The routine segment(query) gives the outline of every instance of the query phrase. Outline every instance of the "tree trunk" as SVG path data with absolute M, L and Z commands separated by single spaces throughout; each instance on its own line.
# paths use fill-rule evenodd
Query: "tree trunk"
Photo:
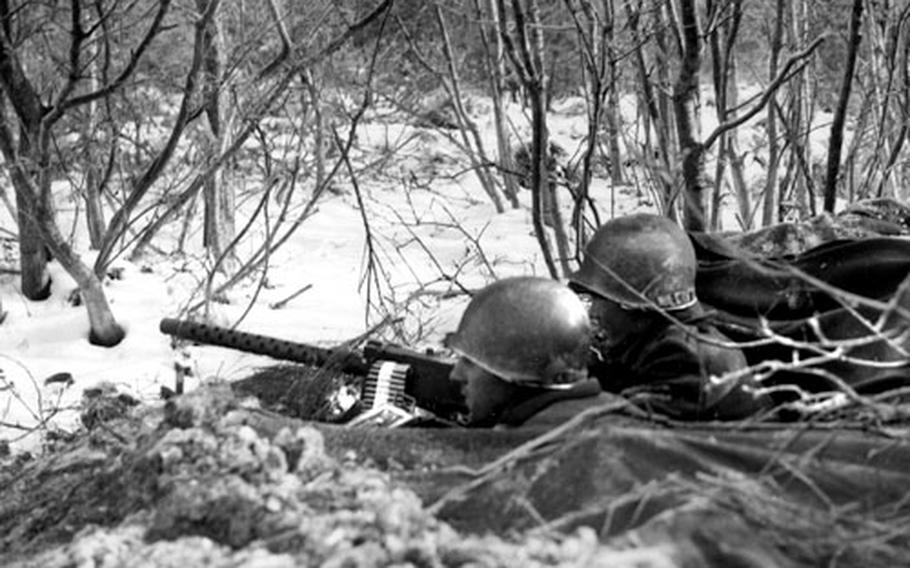
M 495 131 L 499 165 L 504 186 L 503 193 L 514 210 L 520 207 L 518 196 L 520 189 L 511 147 L 511 138 L 503 105 L 505 67 L 504 52 L 501 37 L 498 32 L 500 15 L 495 2 L 491 0 L 486 0 L 483 10 L 475 0 L 475 8 L 478 15 L 486 15 L 491 23 L 493 31 L 492 42 L 481 16 L 480 35 L 484 48 L 484 61 L 488 74 L 492 98 Z
M 549 143 L 547 119 L 549 80 L 544 59 L 545 50 L 542 28 L 540 24 L 538 0 L 530 0 L 528 11 L 528 22 L 530 30 L 530 39 L 531 59 L 536 78 L 529 87 L 529 94 L 532 105 L 532 116 L 534 171 L 538 172 L 534 186 L 541 195 L 542 204 L 549 204 L 562 275 L 566 276 L 572 271 L 569 263 L 570 249 L 565 225 L 562 218 L 557 193 L 558 185 L 551 180 L 555 173 L 549 169 Z
M 125 332 L 117 323 L 106 299 L 100 279 L 75 253 L 57 226 L 46 166 L 33 173 L 25 170 L 17 156 L 7 129 L 0 129 L 0 149 L 10 167 L 10 174 L 17 193 L 21 200 L 20 211 L 27 210 L 31 216 L 27 225 L 34 233 L 26 240 L 35 245 L 40 245 L 41 253 L 33 252 L 33 256 L 44 256 L 45 246 L 49 248 L 58 262 L 76 282 L 84 300 L 90 323 L 90 342 L 103 346 L 114 346 L 123 339 Z M 33 150 L 40 156 L 48 156 L 49 135 L 33 138 Z M 48 287 L 46 283 L 44 289 L 46 299 Z M 41 159 L 37 162 L 42 165 L 45 160 Z M 20 226 L 20 239 L 22 234 L 22 226 Z
M 886 4 L 881 6 L 870 5 L 867 20 L 869 29 L 876 44 L 872 51 L 872 59 L 875 70 L 875 78 L 887 78 L 880 101 L 877 149 L 873 156 L 873 162 L 881 161 L 880 171 L 874 193 L 876 197 L 899 197 L 899 185 L 894 183 L 892 176 L 896 164 L 902 153 L 908 131 L 907 112 L 904 102 L 907 96 L 907 75 L 908 35 L 905 31 L 910 17 L 910 4 L 898 8 Z M 873 181 L 871 176 L 865 176 L 864 183 L 871 185 Z M 875 9 L 880 10 L 877 18 Z
M 600 223 L 598 210 L 590 198 L 590 188 L 593 175 L 593 164 L 596 156 L 603 156 L 602 131 L 606 129 L 607 147 L 606 156 L 613 180 L 621 177 L 621 159 L 619 155 L 617 120 L 606 100 L 617 91 L 610 74 L 612 55 L 610 42 L 613 17 L 611 0 L 604 0 L 601 5 L 603 13 L 599 12 L 591 0 L 582 0 L 577 4 L 571 0 L 566 0 L 565 4 L 570 11 L 575 24 L 579 57 L 582 63 L 587 116 L 587 127 L 584 145 L 580 148 L 581 156 L 580 160 L 581 178 L 573 194 L 574 200 L 571 222 L 575 237 L 575 258 L 580 260 L 583 247 L 587 241 L 586 228 L 590 226 L 595 230 Z M 590 206 L 593 223 L 585 218 L 585 211 Z
M 511 9 L 514 25 L 510 26 L 507 22 L 505 0 L 497 0 L 497 7 L 500 15 L 499 30 L 514 72 L 518 75 L 528 94 L 532 109 L 532 135 L 530 164 L 532 200 L 532 224 L 548 271 L 552 278 L 560 278 L 560 272 L 553 257 L 544 221 L 544 206 L 556 209 L 557 217 L 553 223 L 555 231 L 564 230 L 558 222 L 558 208 L 553 208 L 553 202 L 548 195 L 552 195 L 548 165 L 548 136 L 546 119 L 545 82 L 545 72 L 543 68 L 542 35 L 538 25 L 531 30 L 532 25 L 526 21 L 526 16 L 532 23 L 536 21 L 538 6 L 536 0 L 531 0 L 526 11 L 519 0 L 512 0 Z
M 27 173 L 18 168 L 13 172 L 12 179 L 16 197 L 20 258 L 20 286 L 22 294 L 30 300 L 39 301 L 47 299 L 50 295 L 51 280 L 46 268 L 49 258 L 38 221 L 39 214 L 38 193 L 33 190 L 34 185 L 29 184 L 29 176 L 39 177 L 42 160 L 35 145 L 40 135 L 38 127 L 27 132 L 24 128 L 20 130 L 18 151 L 14 147 L 15 142 L 9 140 L 10 149 L 5 154 L 6 163 L 23 160 L 27 163 L 20 166 L 29 168 Z
M 520 207 L 518 196 L 520 189 L 515 171 L 515 163 L 511 148 L 511 138 L 502 100 L 505 71 L 505 61 L 504 50 L 501 36 L 495 31 L 498 27 L 498 21 L 501 16 L 493 0 L 487 0 L 490 10 L 493 15 L 495 48 L 494 55 L 495 59 L 491 67 L 494 71 L 492 78 L 494 85 L 494 100 L 493 104 L 495 125 L 500 164 L 505 173 L 503 177 L 505 189 L 504 193 L 514 210 Z
M 741 2 L 737 0 L 726 5 L 719 5 L 713 0 L 707 0 L 708 19 L 721 22 L 714 26 L 709 36 L 715 99 L 715 110 L 718 124 L 722 124 L 727 120 L 728 110 L 738 106 L 736 75 L 736 63 L 734 47 L 742 14 Z M 709 226 L 712 230 L 716 230 L 720 223 L 726 176 L 729 167 L 731 183 L 740 221 L 741 228 L 749 229 L 752 223 L 751 208 L 751 199 L 746 186 L 742 169 L 742 160 L 739 154 L 736 134 L 735 130 L 731 132 L 724 132 L 717 140 L 717 156 L 714 179 L 715 190 L 711 200 L 711 214 Z M 729 6 L 732 11 L 729 15 L 724 12 Z
M 83 263 L 61 233 L 51 212 L 45 211 L 41 216 L 41 228 L 45 239 L 59 263 L 75 281 L 78 287 L 88 315 L 90 326 L 89 340 L 91 344 L 107 347 L 117 345 L 125 336 L 125 331 L 117 322 L 107 300 L 101 280 L 90 267 Z
M 195 22 L 192 60 L 184 78 L 182 100 L 173 124 L 163 146 L 144 170 L 132 183 L 119 209 L 114 212 L 107 227 L 103 241 L 93 267 L 96 274 L 103 274 L 108 264 L 116 253 L 116 249 L 131 223 L 131 216 L 160 176 L 177 150 L 197 102 L 200 78 L 205 58 L 204 39 L 209 20 L 213 16 L 218 7 L 219 0 L 209 0 L 205 14 Z
M 63 70 L 66 81 L 58 86 L 44 82 L 53 78 L 42 74 L 42 87 L 47 87 L 47 105 L 26 74 L 13 40 L 11 30 L 14 19 L 25 13 L 25 9 L 13 11 L 9 0 L 0 0 L 0 18 L 3 36 L 0 46 L 0 87 L 15 111 L 15 119 L 3 115 L 0 124 L 0 147 L 19 202 L 22 255 L 23 293 L 28 297 L 46 296 L 47 280 L 45 276 L 45 247 L 49 248 L 61 265 L 74 279 L 82 291 L 91 328 L 91 341 L 106 346 L 117 344 L 125 333 L 116 322 L 105 298 L 100 279 L 75 253 L 57 226 L 49 173 L 52 153 L 52 132 L 55 124 L 72 108 L 103 96 L 99 92 L 77 95 L 75 86 L 84 70 L 84 42 L 88 35 L 83 26 L 80 1 L 72 3 L 72 25 L 69 31 L 70 51 Z M 131 54 L 133 65 L 142 56 L 151 39 L 160 30 L 159 26 L 169 6 L 169 1 L 162 0 L 144 39 Z M 114 91 L 119 84 L 109 84 L 104 87 Z M 22 134 L 17 139 L 12 133 L 17 127 Z M 127 73 L 119 77 L 125 82 Z
M 841 87 L 832 121 L 826 168 L 824 194 L 824 211 L 833 212 L 836 202 L 841 153 L 847 109 L 851 91 L 857 57 L 862 37 L 861 32 L 862 14 L 864 0 L 854 0 L 849 27 L 847 53 Z
M 300 75 L 305 88 L 300 97 L 309 99 L 303 101 L 312 111 L 312 123 L 315 169 L 315 187 L 322 187 L 326 182 L 326 166 L 329 144 L 335 144 L 331 136 L 326 136 L 327 128 L 321 95 L 321 86 L 316 82 L 316 78 L 311 70 L 306 70 Z
M 207 23 L 203 36 L 204 51 L 203 74 L 203 91 L 205 110 L 208 121 L 210 136 L 203 136 L 204 152 L 210 162 L 214 162 L 225 150 L 227 135 L 227 124 L 222 84 L 223 68 L 223 50 L 220 20 L 220 14 L 216 13 Z M 221 272 L 232 272 L 235 260 L 234 256 L 228 248 L 234 237 L 234 198 L 232 185 L 224 183 L 223 171 L 219 168 L 206 179 L 203 186 L 204 206 L 204 245 L 215 262 L 215 269 Z M 208 8 L 208 0 L 197 0 L 197 10 L 203 15 Z
M 37 209 L 33 199 L 21 188 L 20 184 L 14 183 L 16 197 L 21 279 L 20 285 L 22 294 L 30 300 L 37 301 L 48 299 L 50 293 L 50 278 L 47 271 L 48 255 L 37 222 Z
M 434 14 L 440 31 L 442 50 L 445 59 L 448 82 L 444 84 L 451 101 L 459 126 L 458 130 L 475 174 L 496 209 L 497 213 L 501 213 L 505 210 L 496 185 L 489 170 L 490 161 L 487 157 L 482 138 L 476 125 L 464 108 L 461 83 L 455 56 L 446 21 L 442 9 L 438 6 L 434 6 Z
M 618 87 L 618 77 L 615 69 L 616 65 L 611 65 L 610 78 L 610 83 L 607 94 L 607 104 L 602 111 L 604 115 L 607 134 L 608 153 L 610 168 L 611 184 L 616 185 L 626 184 L 625 179 L 622 154 L 620 145 L 621 121 L 619 114 L 620 105 Z
M 670 161 L 674 159 L 678 145 L 678 140 L 673 136 L 674 130 L 672 125 L 673 109 L 671 92 L 672 88 L 671 81 L 670 62 L 672 58 L 665 35 L 665 31 L 669 26 L 669 17 L 664 17 L 666 5 L 665 0 L 653 0 L 652 12 L 654 21 L 654 44 L 657 50 L 654 62 L 657 77 L 656 82 L 658 87 L 654 92 L 654 97 L 658 110 L 655 116 L 661 117 L 654 126 L 662 131 L 658 134 L 658 140 L 663 140 L 662 147 L 666 148 L 665 161 L 665 166 L 671 166 Z
M 810 143 L 811 127 L 811 120 L 814 113 L 814 97 L 811 86 L 816 82 L 810 77 L 810 71 L 804 68 L 789 83 L 788 105 L 785 113 L 780 109 L 776 109 L 776 117 L 789 146 L 789 161 L 785 175 L 778 178 L 777 203 L 783 200 L 784 196 L 789 195 L 799 208 L 799 215 L 817 216 L 816 188 L 823 185 L 815 181 L 821 178 L 815 173 L 819 169 L 812 155 L 812 147 Z M 789 11 L 789 24 L 786 28 L 789 34 L 789 42 L 793 45 L 805 45 L 808 41 L 810 29 L 809 24 L 810 17 L 808 0 L 800 0 L 791 4 Z M 784 157 L 781 152 L 777 157 L 777 164 L 784 164 Z M 775 220 L 782 220 L 782 213 L 777 206 Z
M 612 0 L 602 0 L 603 39 L 599 48 L 606 67 L 606 90 L 607 104 L 603 111 L 607 133 L 608 154 L 610 166 L 611 182 L 615 185 L 620 185 L 625 183 L 620 145 L 621 124 L 619 90 L 620 70 L 615 48 L 615 29 L 616 20 L 615 7 Z
M 778 166 L 780 162 L 780 146 L 778 141 L 777 122 L 777 101 L 776 94 L 773 94 L 769 102 L 766 120 L 766 132 L 768 147 L 767 174 L 762 203 L 762 226 L 771 225 L 776 219 L 778 184 Z M 785 11 L 785 0 L 777 0 L 775 13 L 774 28 L 770 41 L 769 72 L 769 81 L 777 76 L 780 54 L 782 46 Z
M 742 221 L 740 229 L 747 230 L 753 228 L 754 220 L 752 199 L 744 171 L 744 153 L 740 151 L 735 129 L 730 135 L 727 148 L 727 161 L 730 171 L 734 193 Z M 735 108 L 739 106 L 738 87 L 738 68 L 735 56 L 733 52 L 733 42 L 736 36 L 736 32 L 731 32 L 727 39 L 727 50 L 729 54 L 727 79 L 726 80 L 726 108 Z M 742 4 L 738 1 L 735 9 L 739 12 L 736 21 L 738 27 L 742 14 Z
M 660 167 L 668 170 L 671 153 L 669 127 L 669 116 L 666 105 L 660 103 L 666 98 L 657 92 L 663 89 L 655 89 L 649 75 L 643 46 L 645 42 L 639 28 L 642 6 L 640 2 L 634 9 L 629 2 L 625 4 L 629 28 L 632 38 L 634 49 L 636 74 L 639 80 L 639 90 L 643 109 L 640 113 L 643 117 L 644 127 L 644 151 L 648 154 L 652 153 L 651 132 L 652 125 L 657 141 L 657 150 L 660 156 Z M 669 176 L 661 175 L 654 178 L 660 188 L 661 210 L 667 210 L 673 189 Z M 659 53 L 657 65 L 663 57 Z M 655 39 L 656 44 L 660 45 L 660 40 Z M 649 154 L 646 158 L 652 158 Z M 647 163 L 647 159 L 642 161 Z
M 38 157 L 38 170 L 31 178 L 21 177 L 22 189 L 29 192 L 29 199 L 35 205 L 36 221 L 43 241 L 60 264 L 75 281 L 80 291 L 87 313 L 90 325 L 89 341 L 93 344 L 106 347 L 117 345 L 125 336 L 125 332 L 115 319 L 109 305 L 99 276 L 81 260 L 60 230 L 56 218 L 56 208 L 53 201 L 49 171 L 49 157 L 51 153 L 50 134 L 49 130 L 39 130 L 35 150 Z
M 102 184 L 99 169 L 94 159 L 101 158 L 95 151 L 94 156 L 86 161 L 85 186 L 86 223 L 89 239 L 90 248 L 97 251 L 100 247 L 103 239 L 105 223 L 102 201 Z
M 82 128 L 83 160 L 85 172 L 84 185 L 84 200 L 86 208 L 86 223 L 91 249 L 98 250 L 102 242 L 105 228 L 104 211 L 102 203 L 102 192 L 105 182 L 102 173 L 101 154 L 99 146 L 97 133 L 100 128 L 99 111 L 98 102 L 93 100 L 86 105 L 86 119 Z M 98 73 L 98 54 L 94 43 L 86 47 L 89 51 L 89 66 L 88 89 L 93 92 L 99 88 Z M 115 144 L 113 135 L 109 141 L 112 146 Z
M 700 37 L 694 0 L 680 0 L 680 23 L 682 42 L 681 62 L 673 94 L 673 103 L 678 137 L 682 159 L 682 172 L 684 188 L 684 202 L 683 221 L 686 229 L 696 231 L 704 231 L 706 227 L 707 198 L 704 177 L 704 147 L 696 137 L 696 106 L 699 82 L 698 75 L 700 67 Z

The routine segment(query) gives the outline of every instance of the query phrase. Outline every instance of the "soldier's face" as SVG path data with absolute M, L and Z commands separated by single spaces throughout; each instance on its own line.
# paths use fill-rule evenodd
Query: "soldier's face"
M 512 386 L 474 363 L 467 358 L 461 357 L 456 364 L 451 373 L 450 378 L 461 385 L 461 389 L 467 407 L 469 411 L 468 424 L 472 426 L 491 426 L 496 424 L 498 417 L 511 401 L 512 396 Z
M 623 308 L 617 303 L 608 299 L 592 294 L 584 294 L 580 296 L 588 307 L 588 314 L 594 331 L 593 344 L 599 351 L 607 351 L 622 341 L 629 333 L 633 327 L 632 323 L 633 313 Z

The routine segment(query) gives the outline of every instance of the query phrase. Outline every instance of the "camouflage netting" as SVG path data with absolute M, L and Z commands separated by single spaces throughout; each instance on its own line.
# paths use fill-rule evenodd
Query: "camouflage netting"
M 619 400 L 584 414 L 556 431 L 362 430 L 301 421 L 263 410 L 254 399 L 239 399 L 226 385 L 212 385 L 170 402 L 163 408 L 123 406 L 123 416 L 94 422 L 92 429 L 43 458 L 7 464 L 0 473 L 0 564 L 16 566 L 280 566 L 289 565 L 358 566 L 740 566 L 895 565 L 910 553 L 910 440 L 901 426 L 826 424 L 661 425 L 636 416 Z

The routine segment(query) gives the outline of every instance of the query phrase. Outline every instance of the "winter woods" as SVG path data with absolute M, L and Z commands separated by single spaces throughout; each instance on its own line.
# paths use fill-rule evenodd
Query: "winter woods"
M 611 195 L 630 188 L 691 230 L 748 229 L 809 217 L 865 197 L 905 198 L 908 18 L 906 5 L 855 0 L 758 3 L 681 0 L 513 0 L 318 2 L 186 0 L 45 3 L 0 1 L 0 89 L 4 111 L 0 117 L 5 229 L 16 236 L 22 295 L 37 302 L 49 295 L 48 261 L 55 259 L 75 281 L 91 324 L 92 343 L 116 345 L 124 335 L 102 285 L 113 260 L 182 251 L 189 241 L 200 240 L 206 255 L 196 311 L 241 280 L 266 277 L 270 255 L 305 224 L 322 199 L 381 165 L 358 157 L 358 127 L 394 116 L 442 134 L 458 149 L 457 161 L 481 186 L 496 212 L 521 206 L 521 180 L 530 192 L 531 225 L 551 276 L 562 276 L 577 266 L 578 252 L 593 228 L 610 216 Z M 572 144 L 551 141 L 547 117 L 572 104 L 585 124 Z M 722 226 L 723 210 L 735 211 L 737 226 Z M 509 105 L 524 107 L 522 122 L 506 112 Z M 493 121 L 493 139 L 482 133 L 486 120 Z M 390 141 L 387 151 L 392 156 L 404 146 Z

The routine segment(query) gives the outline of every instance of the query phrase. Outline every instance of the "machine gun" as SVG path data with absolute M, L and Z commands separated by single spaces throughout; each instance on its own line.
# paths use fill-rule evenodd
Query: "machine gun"
M 344 347 L 331 349 L 240 331 L 208 324 L 170 318 L 163 318 L 159 326 L 161 333 L 204 344 L 219 346 L 317 367 L 330 367 L 345 373 L 364 377 L 360 401 L 366 410 L 349 422 L 350 426 L 375 425 L 387 427 L 422 424 L 455 425 L 466 410 L 459 386 L 448 379 L 455 362 L 430 354 L 424 354 L 393 344 L 369 340 L 361 351 Z

